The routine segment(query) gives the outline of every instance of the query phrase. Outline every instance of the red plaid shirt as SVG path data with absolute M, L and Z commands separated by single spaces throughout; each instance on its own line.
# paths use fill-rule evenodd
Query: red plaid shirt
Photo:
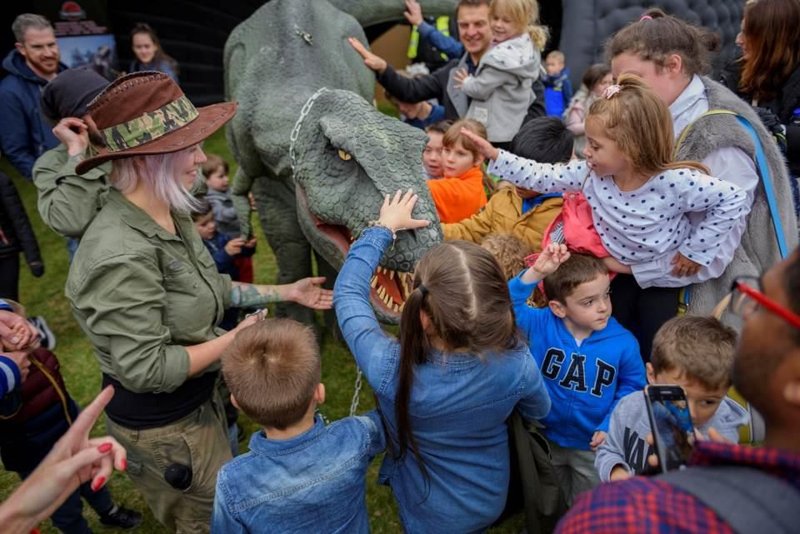
M 665 482 L 656 479 L 639 476 L 622 482 L 607 483 L 579 498 L 573 507 L 558 525 L 557 533 L 637 533 L 646 532 L 663 533 L 692 532 L 708 534 L 733 533 L 732 529 L 710 508 L 690 494 Z M 707 442 L 697 443 L 691 464 L 696 465 L 737 465 L 754 467 L 776 475 L 785 479 L 800 491 L 800 455 L 783 450 L 764 447 L 751 447 Z

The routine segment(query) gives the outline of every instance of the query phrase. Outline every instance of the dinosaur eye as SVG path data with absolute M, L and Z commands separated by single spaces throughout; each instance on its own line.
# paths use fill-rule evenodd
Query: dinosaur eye
M 338 149 L 338 155 L 340 159 L 344 161 L 348 161 L 352 159 L 352 155 L 342 149 Z

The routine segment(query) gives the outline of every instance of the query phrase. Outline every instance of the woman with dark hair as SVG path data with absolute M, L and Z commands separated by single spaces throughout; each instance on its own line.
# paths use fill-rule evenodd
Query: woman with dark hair
M 785 136 L 785 151 L 791 173 L 795 178 L 800 177 L 800 0 L 749 0 L 745 6 L 741 29 L 736 40 L 742 51 L 741 74 L 738 85 L 739 91 L 757 110 L 768 129 Z
M 149 25 L 145 23 L 137 23 L 131 31 L 130 35 L 132 49 L 136 58 L 131 63 L 129 69 L 129 73 L 144 71 L 161 71 L 178 83 L 179 66 L 176 60 L 164 52 L 159 39 L 154 29 Z
M 439 244 L 424 255 L 415 268 L 413 284 L 402 311 L 399 341 L 381 330 L 369 301 L 370 281 L 384 253 L 401 230 L 422 230 L 430 221 L 413 219 L 411 213 L 417 198 L 409 192 L 404 195 L 387 196 L 377 220 L 364 230 L 350 250 L 335 284 L 335 309 L 343 336 L 373 390 L 387 431 L 388 452 L 381 467 L 380 482 L 392 486 L 405 532 L 474 532 L 486 530 L 500 515 L 506 502 L 510 465 L 506 420 L 517 406 L 525 420 L 542 418 L 549 412 L 550 401 L 540 373 L 525 343 L 518 336 L 506 280 L 491 253 L 475 244 L 457 240 Z M 398 239 L 415 239 L 412 234 L 403 234 Z
M 783 251 L 794 249 L 798 240 L 797 225 L 786 166 L 778 148 L 752 108 L 725 87 L 704 75 L 710 70 L 710 53 L 719 46 L 719 37 L 707 30 L 666 14 L 661 9 L 650 9 L 637 21 L 631 23 L 612 36 L 606 44 L 606 52 L 614 77 L 627 73 L 640 76 L 668 107 L 673 123 L 677 159 L 699 161 L 709 168 L 710 174 L 744 190 L 749 200 L 732 230 L 719 236 L 722 243 L 717 256 L 708 267 L 710 280 L 691 286 L 688 296 L 689 312 L 706 315 L 721 298 L 729 292 L 733 280 L 741 276 L 758 276 L 780 260 Z M 627 328 L 639 315 L 641 303 L 630 297 L 636 289 L 638 273 L 635 267 L 632 276 L 617 276 L 611 286 L 615 317 Z M 769 178 L 757 169 L 756 145 L 763 147 Z M 765 181 L 774 192 L 775 213 L 769 206 L 765 191 Z M 758 144 L 739 118 L 750 124 Z M 674 313 L 678 312 L 680 302 L 674 302 Z M 700 223 L 692 216 L 693 225 Z M 725 320 L 738 321 L 728 316 Z

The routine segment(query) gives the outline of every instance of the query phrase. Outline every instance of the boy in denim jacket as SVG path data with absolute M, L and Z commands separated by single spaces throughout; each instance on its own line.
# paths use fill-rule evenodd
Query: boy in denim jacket
M 365 478 L 370 460 L 385 448 L 384 432 L 377 412 L 357 417 L 348 417 L 326 426 L 315 408 L 325 400 L 325 388 L 321 382 L 321 364 L 319 350 L 314 333 L 310 328 L 290 319 L 272 319 L 257 323 L 241 331 L 222 358 L 223 373 L 230 390 L 233 403 L 263 428 L 251 437 L 250 450 L 223 466 L 218 475 L 211 532 L 222 533 L 249 532 L 267 530 L 277 532 L 336 532 L 369 533 L 369 525 L 365 501 Z
M 576 495 L 598 484 L 599 478 L 594 465 L 595 451 L 606 439 L 612 411 L 620 399 L 635 391 L 639 391 L 645 386 L 645 372 L 636 338 L 611 316 L 611 308 L 608 271 L 601 261 L 591 256 L 569 253 L 564 245 L 551 244 L 542 251 L 534 265 L 509 282 L 509 289 L 518 327 L 525 332 L 529 342 L 531 353 L 539 366 L 552 401 L 552 410 L 541 422 L 544 426 L 543 433 L 551 446 L 552 462 L 568 503 L 572 503 Z M 534 287 L 542 280 L 548 304 L 547 308 L 531 309 L 526 303 Z

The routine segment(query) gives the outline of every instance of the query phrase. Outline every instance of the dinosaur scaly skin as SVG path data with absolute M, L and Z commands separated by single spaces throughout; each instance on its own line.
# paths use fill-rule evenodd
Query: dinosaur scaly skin
M 384 196 L 400 190 L 412 189 L 420 196 L 413 213 L 414 218 L 431 220 L 433 224 L 425 229 L 400 232 L 393 247 L 384 254 L 379 271 L 373 279 L 372 302 L 380 320 L 395 323 L 407 293 L 410 277 L 396 274 L 411 272 L 419 258 L 431 247 L 443 239 L 436 210 L 426 183 L 420 157 L 427 137 L 422 131 L 381 113 L 362 98 L 350 91 L 323 89 L 311 97 L 293 131 L 291 147 L 300 226 L 314 249 L 338 271 L 349 249 L 351 236 L 358 235 L 377 215 Z
M 226 97 L 239 102 L 239 110 L 227 128 L 228 145 L 240 166 L 232 186 L 232 194 L 239 213 L 242 234 L 250 234 L 248 193 L 252 190 L 265 234 L 277 260 L 279 283 L 288 283 L 312 274 L 312 249 L 298 222 L 298 214 L 289 154 L 290 134 L 306 101 L 321 87 L 348 90 L 371 102 L 374 94 L 374 75 L 345 40 L 352 35 L 366 44 L 366 39 L 361 25 L 391 20 L 402 21 L 403 3 L 395 0 L 277 0 L 271 0 L 233 30 L 227 41 L 224 54 Z M 432 15 L 453 14 L 455 0 L 431 0 L 421 2 L 424 13 Z M 290 305 L 278 310 L 306 323 L 313 321 L 313 311 Z M 332 284 L 336 272 L 322 257 L 331 255 L 321 249 L 318 261 L 320 274 L 328 277 L 328 285 Z M 385 165 L 392 169 L 394 156 L 409 153 L 409 148 L 397 143 L 394 151 L 387 152 Z M 340 9 L 346 9 L 357 16 L 358 20 Z M 371 208 L 377 214 L 380 202 Z M 351 123 L 353 131 L 361 126 Z M 320 169 L 319 180 L 325 180 Z M 415 149 L 421 159 L 421 149 Z

